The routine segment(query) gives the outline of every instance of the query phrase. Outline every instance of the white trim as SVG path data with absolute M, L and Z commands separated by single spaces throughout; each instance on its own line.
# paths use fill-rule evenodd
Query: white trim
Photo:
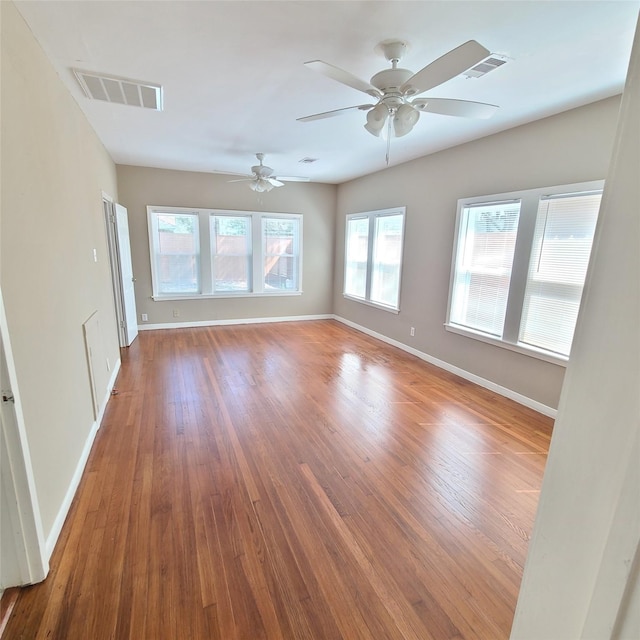
M 302 295 L 304 291 L 296 291 L 278 290 L 267 292 L 247 292 L 207 294 L 192 294 L 182 295 L 174 294 L 152 295 L 151 298 L 155 302 L 200 299 L 222 299 L 245 298 L 268 297 L 289 297 Z
M 144 324 L 138 326 L 139 331 L 184 328 L 189 328 L 213 326 L 222 326 L 248 324 L 273 323 L 333 319 L 336 317 L 332 314 L 317 314 L 319 315 L 273 317 L 212 320 L 188 322 L 170 323 Z
M 444 324 L 445 329 L 450 332 L 477 340 L 497 347 L 504 348 L 531 357 L 567 368 L 569 358 L 559 354 L 554 354 L 550 352 L 523 344 L 514 344 L 493 336 L 458 325 L 452 324 Z
M 429 355 L 407 345 L 336 315 L 333 315 L 334 319 L 355 329 L 391 345 L 399 348 L 427 362 L 472 382 L 480 386 L 495 392 L 549 417 L 556 418 L 557 410 L 507 388 Z
M 99 413 L 97 418 L 92 425 L 68 488 L 45 544 L 47 558 L 50 558 L 58 539 L 84 472 L 97 432 L 100 427 L 109 398 L 121 366 L 121 361 L 119 357 L 116 362 L 108 385 L 106 394 L 99 408 Z
M 399 314 L 400 312 L 399 308 L 387 306 L 348 294 L 343 293 L 343 297 L 348 300 L 349 300 L 363 304 L 395 314 Z

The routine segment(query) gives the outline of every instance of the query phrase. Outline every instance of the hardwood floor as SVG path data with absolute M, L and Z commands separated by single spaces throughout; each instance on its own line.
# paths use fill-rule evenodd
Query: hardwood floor
M 44 583 L 21 590 L 3 639 L 100 640 L 409 639 L 503 639 L 509 635 L 551 432 L 552 420 L 331 320 L 143 332 L 123 357 L 122 368 L 79 489 L 51 561 L 52 571 Z

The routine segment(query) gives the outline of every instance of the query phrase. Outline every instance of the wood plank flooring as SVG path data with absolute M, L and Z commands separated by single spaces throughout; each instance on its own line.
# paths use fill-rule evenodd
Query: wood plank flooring
M 21 590 L 2 640 L 167 640 L 346 639 L 398 640 L 503 639 L 509 635 L 550 438 L 552 420 L 331 320 L 142 332 L 123 356 L 122 368 L 79 489 L 51 561 L 51 573 L 44 583 Z

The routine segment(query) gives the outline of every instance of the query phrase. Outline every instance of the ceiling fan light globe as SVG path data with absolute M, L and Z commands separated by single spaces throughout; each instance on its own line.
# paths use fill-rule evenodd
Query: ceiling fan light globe
M 379 104 L 367 112 L 367 123 L 363 126 L 368 132 L 377 137 L 379 136 L 384 126 L 386 120 L 389 114 L 388 109 L 384 104 Z
M 409 133 L 413 128 L 417 122 L 420 114 L 415 108 L 408 104 L 403 104 L 397 110 L 393 119 L 394 131 L 396 137 L 401 137 Z

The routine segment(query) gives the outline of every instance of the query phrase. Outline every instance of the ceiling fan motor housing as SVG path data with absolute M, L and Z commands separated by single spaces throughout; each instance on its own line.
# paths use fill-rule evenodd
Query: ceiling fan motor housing
M 269 167 L 265 166 L 261 164 L 262 165 L 256 165 L 251 167 L 251 171 L 257 176 L 263 178 L 269 177 L 273 173 L 273 169 Z
M 407 69 L 397 68 L 394 69 L 386 69 L 377 73 L 371 78 L 370 83 L 384 93 L 393 92 L 400 93 L 400 87 L 415 74 Z

